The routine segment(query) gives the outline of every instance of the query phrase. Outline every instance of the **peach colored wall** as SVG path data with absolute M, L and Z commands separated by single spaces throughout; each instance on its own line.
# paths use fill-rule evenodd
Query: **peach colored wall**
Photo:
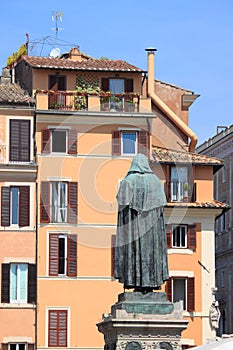
M 5 337 L 23 337 L 27 338 L 31 337 L 33 342 L 35 342 L 35 310 L 29 309 L 18 308 L 17 304 L 15 308 L 7 309 L 0 309 L 1 317 L 0 338 L 1 342 Z
M 196 167 L 195 173 L 195 177 L 197 184 L 197 195 L 198 201 L 204 201 L 213 200 L 213 170 L 212 166 L 199 166 L 201 167 Z
M 58 72 L 62 75 L 67 75 L 67 91 L 74 91 L 76 86 L 76 77 L 82 77 L 84 78 L 93 77 L 97 79 L 101 87 L 101 78 L 115 78 L 115 73 L 110 73 L 96 72 L 92 73 L 82 72 L 72 72 L 64 70 L 65 71 L 59 70 L 47 70 L 33 69 L 33 90 L 39 89 L 46 90 L 48 89 L 48 75 L 52 74 L 53 75 Z M 117 78 L 134 78 L 134 92 L 141 94 L 141 73 L 134 73 L 133 75 L 129 73 L 119 73 Z

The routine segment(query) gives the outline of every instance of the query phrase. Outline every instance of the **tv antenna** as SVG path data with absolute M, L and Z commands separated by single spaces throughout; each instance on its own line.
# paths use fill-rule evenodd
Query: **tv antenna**
M 61 23 L 62 21 L 62 11 L 61 11 L 54 13 L 54 11 L 52 11 L 52 21 L 55 22 L 55 26 L 57 27 L 51 29 L 55 30 L 56 34 L 56 39 L 58 35 L 58 31 L 63 30 L 63 28 L 59 28 L 58 25 L 58 19 Z

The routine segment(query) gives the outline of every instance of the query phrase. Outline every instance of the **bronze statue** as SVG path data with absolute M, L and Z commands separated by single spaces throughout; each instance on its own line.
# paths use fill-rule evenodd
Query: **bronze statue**
M 150 292 L 154 289 L 160 289 L 162 284 L 169 278 L 167 258 L 167 246 L 163 212 L 163 208 L 166 203 L 166 198 L 159 178 L 152 172 L 147 159 L 143 154 L 138 154 L 133 158 L 131 166 L 126 176 L 122 181 L 117 195 L 118 207 L 118 214 L 117 235 L 115 251 L 115 262 L 114 277 L 124 284 L 124 288 L 128 289 L 132 288 L 136 291 L 140 291 L 144 293 Z

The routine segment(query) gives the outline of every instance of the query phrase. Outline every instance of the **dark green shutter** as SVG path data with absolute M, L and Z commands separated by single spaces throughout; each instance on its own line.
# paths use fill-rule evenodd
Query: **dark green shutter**
M 29 264 L 28 267 L 28 303 L 36 303 L 37 281 L 37 271 L 36 264 Z
M 4 303 L 9 303 L 10 299 L 10 264 L 3 263 L 2 265 L 1 286 L 1 302 Z

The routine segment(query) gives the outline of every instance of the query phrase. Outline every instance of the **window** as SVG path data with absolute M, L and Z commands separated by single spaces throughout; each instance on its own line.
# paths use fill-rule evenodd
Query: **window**
M 22 343 L 10 343 L 9 345 L 9 349 L 12 350 L 26 350 L 26 344 Z
M 63 223 L 68 221 L 67 220 L 67 182 L 51 182 L 51 222 Z
M 64 275 L 69 276 L 77 276 L 77 235 L 66 235 L 51 233 L 49 236 L 49 275 L 52 276 Z
M 226 271 L 222 270 L 221 275 L 221 287 L 224 288 L 225 286 L 225 272 Z
M 49 310 L 48 319 L 48 346 L 51 347 L 67 347 L 67 310 Z
M 171 167 L 171 200 L 174 201 L 183 201 L 184 195 L 184 184 L 188 182 L 188 171 L 187 167 Z
M 101 85 L 101 90 L 106 91 L 110 91 L 113 93 L 120 93 L 124 92 L 129 93 L 134 92 L 134 80 L 132 79 L 124 79 L 102 78 Z
M 9 156 L 9 160 L 12 162 L 30 162 L 30 120 L 23 120 L 13 119 L 11 120 L 10 121 L 10 139 Z
M 167 243 L 167 247 L 170 248 L 186 248 L 191 249 L 196 252 L 196 248 L 197 242 L 196 243 L 197 232 L 201 232 L 201 224 L 199 223 L 195 223 L 191 225 L 176 225 L 168 224 L 166 225 Z
M 138 153 L 142 153 L 146 155 L 148 154 L 149 142 L 149 136 L 148 132 L 144 130 L 140 131 L 128 130 L 124 130 L 122 131 L 113 131 L 112 136 L 112 155 L 134 155 Z
M 109 79 L 109 89 L 113 94 L 122 93 L 125 91 L 125 87 L 124 84 L 125 86 L 124 82 L 125 83 L 124 79 Z
M 43 129 L 42 132 L 42 153 L 60 153 L 77 154 L 77 131 L 75 130 L 65 130 L 57 128 L 58 129 Z
M 177 302 L 182 300 L 183 302 L 183 309 L 188 311 L 191 312 L 195 310 L 194 303 L 195 302 L 194 295 L 195 289 L 194 282 L 194 278 L 185 277 L 181 277 L 179 278 L 169 278 L 169 279 L 166 283 L 166 291 L 168 299 L 172 302 Z
M 173 224 L 172 229 L 172 247 L 182 248 L 186 248 L 187 246 L 187 226 L 181 225 L 183 226 L 174 226 Z
M 30 224 L 30 186 L 8 186 L 10 187 L 3 186 L 1 189 L 1 226 L 6 227 L 13 225 L 19 225 L 20 227 L 29 226 Z
M 222 183 L 225 183 L 226 181 L 226 168 L 225 164 L 222 168 Z
M 131 155 L 135 155 L 137 152 L 137 132 L 133 132 L 134 131 L 130 132 L 122 132 L 121 134 L 122 150 L 122 154 Z
M 75 225 L 77 222 L 77 220 L 78 182 L 72 182 L 56 181 L 54 182 L 41 182 L 41 194 L 40 211 L 41 219 L 40 219 L 42 223 L 64 223 L 68 222 Z
M 221 232 L 224 232 L 226 229 L 226 216 L 225 211 L 221 216 Z
M 6 263 L 2 264 L 1 287 L 1 302 L 4 303 L 32 303 L 36 302 L 36 264 L 18 263 L 4 264 Z
M 60 75 L 59 73 L 54 75 L 49 75 L 48 89 L 50 90 L 59 91 L 65 91 L 66 89 L 66 76 L 62 75 Z

